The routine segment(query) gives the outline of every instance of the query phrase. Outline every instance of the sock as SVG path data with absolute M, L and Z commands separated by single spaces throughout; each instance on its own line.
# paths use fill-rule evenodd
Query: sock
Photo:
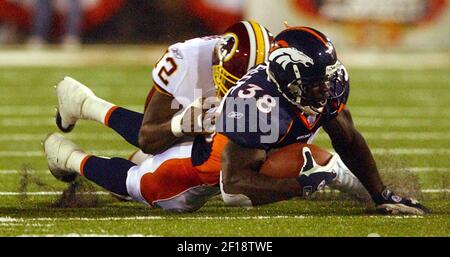
M 126 181 L 128 172 L 131 167 L 135 166 L 135 164 L 127 160 L 119 158 L 111 158 L 113 159 L 102 158 L 95 156 L 91 156 L 86 159 L 82 168 L 82 173 L 86 178 L 111 192 L 124 196 L 128 196 L 128 193 L 126 185 Z
M 143 118 L 143 114 L 129 110 L 120 107 L 112 108 L 108 116 L 105 119 L 105 124 L 114 130 L 120 135 L 128 142 L 133 145 L 139 148 L 139 144 L 138 141 L 139 137 L 139 133 Z
M 89 155 L 83 152 L 84 151 L 77 151 L 79 150 L 72 152 L 67 161 L 66 166 L 66 167 L 72 171 L 75 171 L 81 174 L 81 167 L 84 159 L 89 156 Z
M 105 124 L 105 119 L 106 121 L 108 116 L 117 106 L 102 99 L 97 97 L 88 97 L 84 103 L 83 102 L 81 113 L 83 118 L 91 120 L 94 120 L 103 124 Z

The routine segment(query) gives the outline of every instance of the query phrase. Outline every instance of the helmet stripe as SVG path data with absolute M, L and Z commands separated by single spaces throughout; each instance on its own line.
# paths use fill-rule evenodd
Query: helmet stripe
M 264 39 L 264 62 L 266 62 L 268 58 L 268 54 L 270 47 L 270 41 L 268 32 L 260 23 L 259 27 L 260 26 L 263 33 L 262 32 Z
M 296 29 L 302 30 L 308 32 L 316 37 L 326 46 L 328 46 L 327 41 L 328 40 L 323 39 L 320 35 L 313 30 L 306 27 L 297 27 Z
M 249 57 L 249 61 L 247 70 L 248 70 L 254 66 L 255 66 L 256 56 L 256 50 L 257 48 L 256 43 L 256 39 L 255 34 L 252 27 L 250 23 L 246 21 L 241 22 L 245 25 L 250 41 Z
M 260 64 L 260 63 L 264 62 L 264 38 L 263 33 L 259 24 L 253 21 L 250 21 L 250 25 L 251 24 L 255 34 L 257 46 L 256 52 L 257 50 L 256 60 L 256 64 Z

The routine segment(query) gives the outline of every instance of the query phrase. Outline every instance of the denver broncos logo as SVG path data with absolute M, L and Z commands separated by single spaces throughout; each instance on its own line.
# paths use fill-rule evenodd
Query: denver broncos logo
M 302 52 L 294 48 L 290 47 L 291 48 L 279 48 L 272 52 L 269 57 L 269 61 L 274 61 L 279 64 L 284 68 L 282 69 L 286 69 L 286 66 L 290 63 L 299 64 L 299 63 L 307 67 L 314 65 L 313 59 L 308 56 Z

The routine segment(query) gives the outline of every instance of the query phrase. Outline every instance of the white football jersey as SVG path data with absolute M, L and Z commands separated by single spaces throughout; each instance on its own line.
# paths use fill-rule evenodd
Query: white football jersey
M 219 39 L 218 35 L 210 37 L 197 38 L 171 45 L 166 53 L 156 65 L 152 72 L 152 76 L 156 89 L 160 92 L 172 96 L 181 104 L 185 107 L 200 97 L 212 97 L 216 96 L 216 91 L 213 80 L 212 61 L 214 48 Z

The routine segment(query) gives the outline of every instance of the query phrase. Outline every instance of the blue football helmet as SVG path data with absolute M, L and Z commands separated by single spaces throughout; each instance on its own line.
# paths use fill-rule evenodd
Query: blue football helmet
M 271 48 L 269 54 L 267 70 L 269 79 L 276 84 L 278 89 L 288 101 L 299 108 L 304 114 L 311 115 L 316 115 L 324 112 L 328 103 L 334 99 L 333 106 L 339 106 L 338 100 L 348 89 L 348 75 L 344 66 L 337 58 L 335 49 L 331 41 L 322 33 L 314 29 L 307 27 L 292 27 L 283 31 L 275 37 Z

